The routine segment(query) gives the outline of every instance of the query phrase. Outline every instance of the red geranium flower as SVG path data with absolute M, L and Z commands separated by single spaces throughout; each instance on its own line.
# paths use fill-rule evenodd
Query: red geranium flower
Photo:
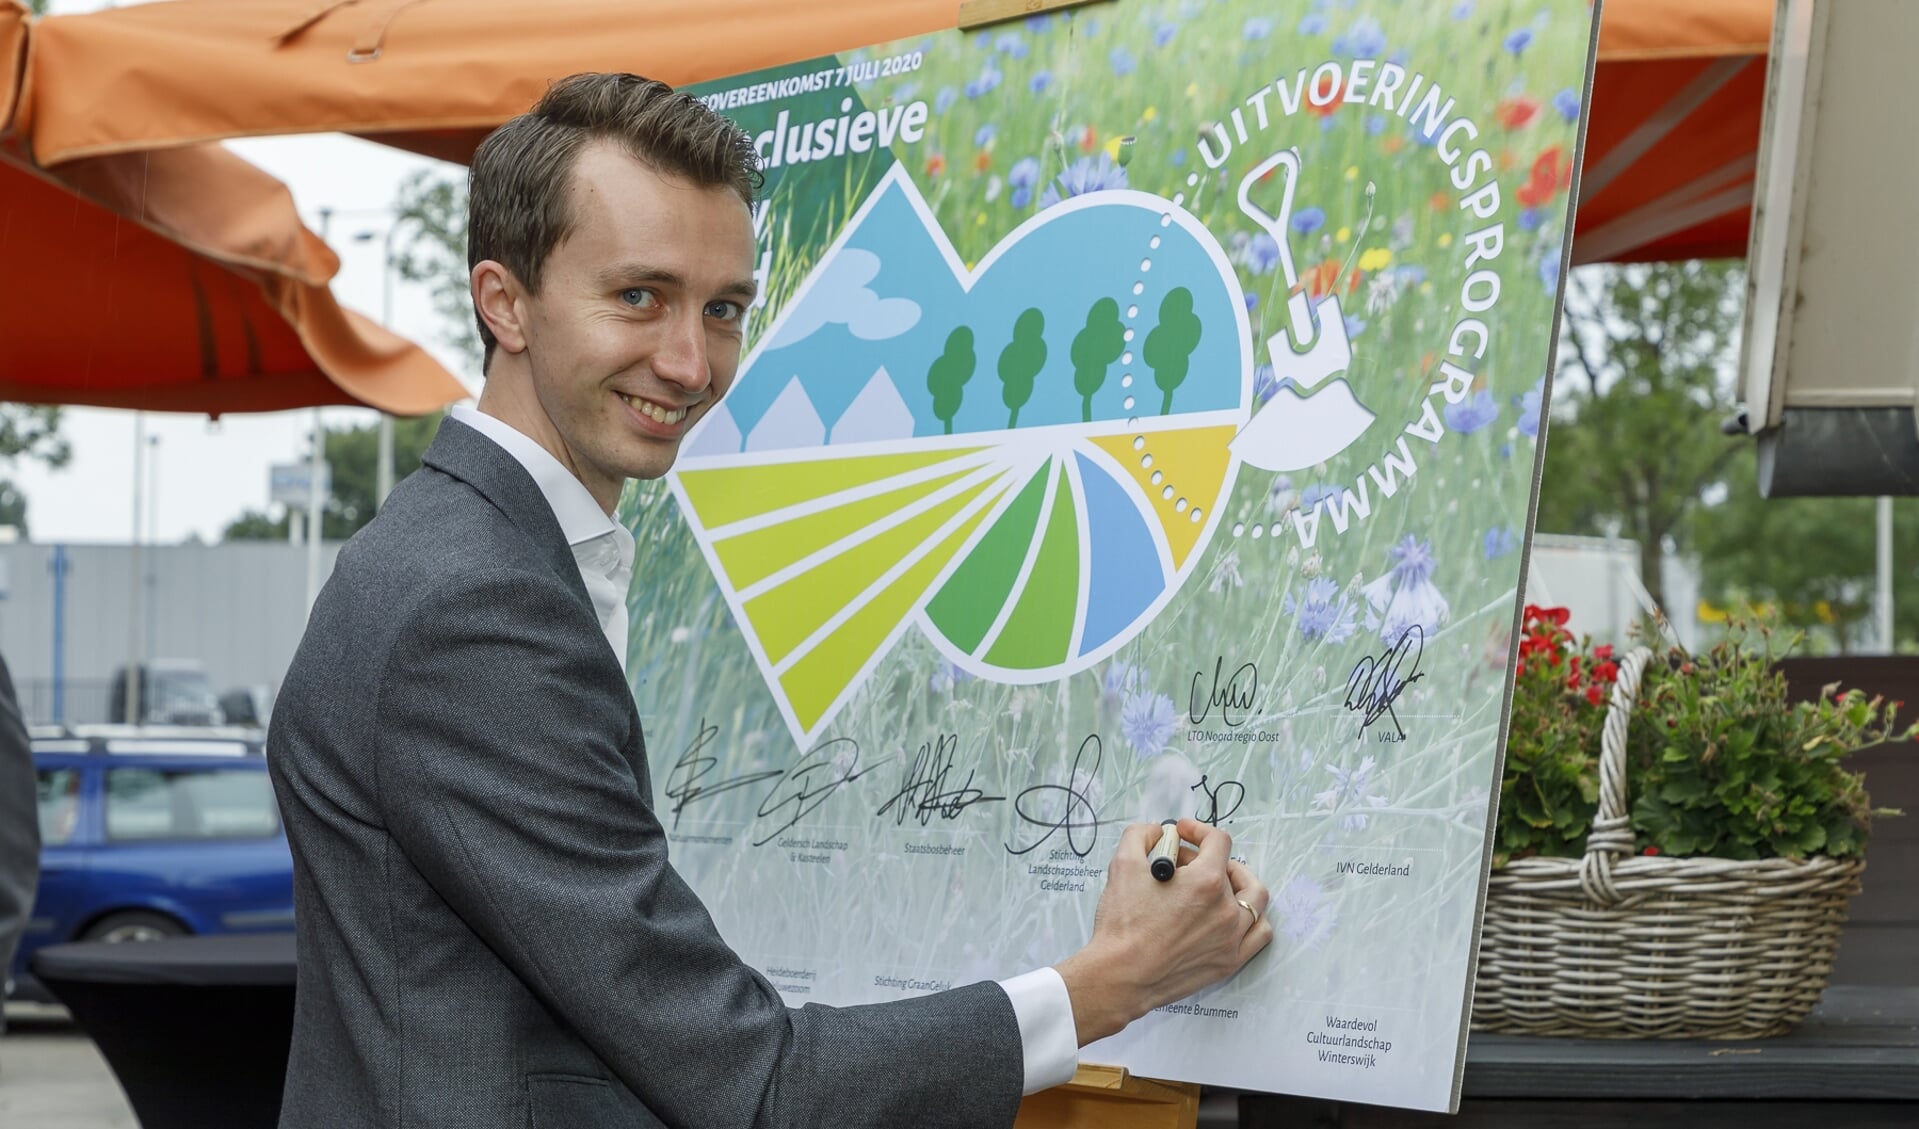
M 1586 694 L 1587 700 L 1594 706 L 1602 705 L 1603 695 L 1599 686 L 1595 684 L 1588 687 Z

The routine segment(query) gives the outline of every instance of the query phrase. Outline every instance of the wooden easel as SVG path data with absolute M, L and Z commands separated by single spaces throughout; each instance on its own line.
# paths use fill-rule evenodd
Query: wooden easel
M 1027 1097 L 1020 1106 L 1014 1129 L 1196 1129 L 1201 1089 L 1197 1084 L 1169 1082 L 1137 1077 L 1117 1066 L 1081 1065 L 1070 1083 Z
M 1134 1076 L 1122 1067 L 1082 1064 L 1070 1082 L 1024 1099 L 1020 1107 L 1014 1129 L 1196 1129 L 1201 1088 L 1196 1084 L 1161 1081 Z M 970 30 L 999 22 L 1090 3 L 1096 0 L 961 0 L 957 27 Z

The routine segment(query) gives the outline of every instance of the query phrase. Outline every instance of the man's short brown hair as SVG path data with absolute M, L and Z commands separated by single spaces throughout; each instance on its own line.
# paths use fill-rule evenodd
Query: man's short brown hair
M 623 73 L 584 73 L 557 81 L 533 108 L 497 128 L 479 146 L 470 165 L 468 204 L 468 266 L 489 260 L 500 262 L 532 293 L 539 293 L 544 262 L 573 229 L 566 198 L 578 153 L 595 141 L 613 141 L 649 168 L 705 186 L 730 188 L 752 207 L 764 180 L 751 140 L 737 126 L 696 99 L 661 82 Z M 475 310 L 487 367 L 497 344 L 489 327 Z

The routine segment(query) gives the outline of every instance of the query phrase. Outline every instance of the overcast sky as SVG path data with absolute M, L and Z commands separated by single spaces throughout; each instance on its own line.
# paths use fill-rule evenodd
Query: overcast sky
M 268 467 L 297 458 L 313 425 L 313 410 L 295 412 L 226 415 L 216 424 L 202 416 L 147 412 L 146 433 L 159 439 L 151 448 L 142 524 L 147 539 L 171 544 L 195 535 L 214 542 L 227 522 L 247 508 L 268 509 Z M 348 137 L 332 134 L 234 141 L 230 148 L 288 184 L 304 220 L 317 232 L 321 207 L 334 209 L 329 241 L 343 264 L 331 287 L 339 302 L 377 320 L 382 306 L 383 246 L 389 210 L 401 181 L 415 169 L 432 168 L 463 176 L 465 169 Z M 23 460 L 8 472 L 29 499 L 28 521 L 34 542 L 126 542 L 132 536 L 135 416 L 133 412 L 75 407 L 65 410 L 62 430 L 72 446 L 73 459 L 59 472 Z M 463 371 L 464 359 L 440 343 L 446 328 L 424 287 L 405 283 L 395 276 L 394 329 L 424 346 L 477 390 L 477 373 Z M 374 421 L 378 414 L 363 409 L 331 408 L 322 412 L 329 427 Z M 112 6 L 96 0 L 52 0 L 51 12 L 64 15 Z M 373 235 L 363 243 L 352 238 L 363 231 Z

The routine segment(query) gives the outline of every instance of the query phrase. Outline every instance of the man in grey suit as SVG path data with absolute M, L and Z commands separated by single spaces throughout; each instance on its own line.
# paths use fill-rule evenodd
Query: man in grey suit
M 1227 835 L 1188 820 L 1186 862 L 1170 883 L 1150 879 L 1147 825 L 1123 834 L 1088 945 L 1054 968 L 881 1006 L 788 1009 L 769 982 L 732 953 L 672 864 L 654 811 L 641 725 L 622 667 L 633 540 L 611 517 L 625 479 L 665 474 L 686 431 L 729 387 L 739 363 L 742 314 L 753 298 L 755 154 L 743 134 L 693 99 L 631 75 L 580 75 L 557 84 L 533 110 L 490 135 L 472 161 L 469 210 L 471 289 L 488 358 L 479 410 L 459 409 L 378 517 L 343 549 L 283 686 L 270 732 L 269 759 L 293 848 L 300 961 L 295 1030 L 282 1116 L 286 1129 L 317 1127 L 986 1127 L 1011 1125 L 1021 1095 L 1070 1078 L 1079 1046 L 1234 972 L 1270 940 L 1265 889 L 1230 854 Z
M 9 975 L 15 950 L 25 930 L 36 898 L 39 867 L 40 842 L 37 809 L 37 782 L 28 739 L 11 676 L 4 659 L 0 657 L 0 983 L 0 1004 L 11 986 Z M 4 1010 L 0 1009 L 0 1034 L 6 1029 Z

